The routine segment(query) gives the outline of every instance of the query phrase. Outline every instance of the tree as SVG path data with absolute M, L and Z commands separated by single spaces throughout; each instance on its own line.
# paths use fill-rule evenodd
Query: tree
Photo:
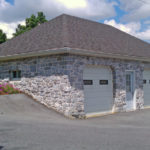
M 43 24 L 41 23 L 47 22 L 46 18 L 43 12 L 38 12 L 37 21 L 38 24 Z
M 16 33 L 13 34 L 13 36 L 17 36 L 29 30 L 29 29 L 25 27 L 27 26 L 22 25 L 19 24 L 16 29 Z
M 5 33 L 0 29 L 0 44 L 6 41 L 7 39 L 7 37 Z
M 30 18 L 26 18 L 26 27 L 30 29 L 31 29 L 37 26 L 37 19 L 35 15 L 31 15 L 31 17 Z
M 25 25 L 20 25 L 20 24 L 17 26 L 16 31 L 13 35 L 13 36 L 17 36 L 25 32 L 30 30 L 38 25 L 43 24 L 41 23 L 47 22 L 46 18 L 43 12 L 38 12 L 37 17 L 33 14 L 32 14 L 30 18 L 26 18 Z

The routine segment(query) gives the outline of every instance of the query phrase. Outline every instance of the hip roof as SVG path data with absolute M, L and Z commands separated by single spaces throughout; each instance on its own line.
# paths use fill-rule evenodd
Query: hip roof
M 4 43 L 0 45 L 0 58 L 10 56 L 24 54 L 41 52 L 60 49 L 67 47 L 75 50 L 77 49 L 86 50 L 86 52 L 95 53 L 100 53 L 116 55 L 132 57 L 137 57 L 150 58 L 150 44 L 147 43 L 137 38 L 119 30 L 111 26 L 92 21 L 72 16 L 63 14 L 47 22 L 42 24 L 23 34 L 13 38 Z

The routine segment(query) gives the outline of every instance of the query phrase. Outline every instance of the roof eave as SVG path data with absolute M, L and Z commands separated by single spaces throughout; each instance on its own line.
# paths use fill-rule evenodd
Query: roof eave
M 4 61 L 11 60 L 27 58 L 34 57 L 50 55 L 63 54 L 65 53 L 72 54 L 85 56 L 100 57 L 112 58 L 128 60 L 145 61 L 150 62 L 150 58 L 142 57 L 132 56 L 116 54 L 100 52 L 95 52 L 87 50 L 74 48 L 64 47 L 65 48 L 60 48 L 45 50 L 40 51 L 36 52 L 23 53 L 19 54 L 3 56 L 0 56 L 0 61 Z

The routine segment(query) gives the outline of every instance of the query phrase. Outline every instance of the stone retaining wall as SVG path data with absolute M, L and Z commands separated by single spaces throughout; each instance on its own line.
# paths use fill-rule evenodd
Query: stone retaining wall
M 84 102 L 83 96 L 84 98 L 83 91 L 81 90 L 75 89 L 75 88 L 71 86 L 67 75 L 57 76 L 53 76 L 55 75 L 48 77 L 40 77 L 26 78 L 22 78 L 21 82 L 14 82 L 15 87 L 19 88 L 20 89 L 25 93 L 31 96 L 43 104 L 56 110 L 61 113 L 62 113 L 66 116 L 71 116 L 78 117 L 78 116 L 80 112 L 80 117 L 84 117 L 84 109 L 83 100 Z

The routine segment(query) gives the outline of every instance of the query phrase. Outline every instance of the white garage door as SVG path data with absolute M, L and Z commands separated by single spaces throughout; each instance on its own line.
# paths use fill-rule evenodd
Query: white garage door
M 113 90 L 112 85 L 112 74 L 111 69 L 107 68 L 97 67 L 87 67 L 84 69 L 83 76 L 85 101 L 85 112 L 88 113 L 99 112 L 110 111 L 112 108 Z
M 145 70 L 143 74 L 143 83 L 144 97 L 144 105 L 146 106 L 150 106 L 150 70 Z

